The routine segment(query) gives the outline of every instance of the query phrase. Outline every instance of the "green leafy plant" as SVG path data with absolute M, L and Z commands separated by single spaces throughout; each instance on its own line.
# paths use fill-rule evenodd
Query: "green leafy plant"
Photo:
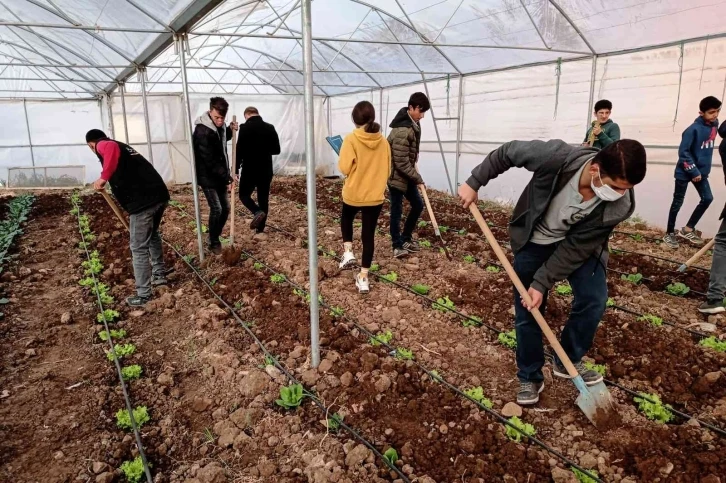
M 101 272 L 104 268 L 98 257 L 98 253 L 94 250 L 95 257 L 92 255 L 90 260 L 83 261 L 82 266 L 85 270 L 85 275 L 97 274 Z
M 375 272 L 373 273 L 380 271 L 380 267 L 379 264 L 375 263 L 373 263 L 369 269 L 370 272 Z
M 397 451 L 392 447 L 385 451 L 383 455 L 383 459 L 388 462 L 388 464 L 392 466 L 396 466 L 396 464 L 399 458 Z
M 108 322 L 112 322 L 120 317 L 120 313 L 118 311 L 111 309 L 106 309 L 101 313 L 97 314 L 97 320 L 100 324 L 105 320 Z
M 137 456 L 134 460 L 130 461 L 126 461 L 122 464 L 120 468 L 129 483 L 139 483 L 141 482 L 145 472 L 144 469 L 143 462 L 140 456 Z
M 657 327 L 662 326 L 663 322 L 662 318 L 652 314 L 646 314 L 637 318 L 638 321 L 642 321 L 647 322 Z
M 430 373 L 429 375 L 432 380 L 432 381 L 437 383 L 442 381 L 443 379 L 439 372 L 440 371 L 434 370 L 429 371 Z
M 641 242 L 645 241 L 645 239 L 643 235 L 639 233 L 635 233 L 629 235 L 634 241 Z
M 702 339 L 699 343 L 701 346 L 712 349 L 718 352 L 726 352 L 726 340 L 722 341 L 718 339 L 714 336 L 710 336 L 710 337 Z
M 419 242 L 419 246 L 422 247 L 427 248 L 431 248 L 432 245 L 430 241 L 425 239 L 420 239 Z
M 396 272 L 392 271 L 387 274 L 381 276 L 381 278 L 388 282 L 395 282 L 398 280 L 398 276 Z
M 140 406 L 133 409 L 133 416 L 137 426 L 137 428 L 140 428 L 150 420 L 150 418 L 146 406 Z M 133 429 L 128 409 L 121 409 L 116 414 L 117 426 L 122 429 L 129 430 Z
M 275 274 L 270 277 L 271 282 L 276 284 L 280 284 L 285 283 L 286 279 L 285 275 L 279 274 Z
M 585 361 L 584 364 L 585 368 L 589 370 L 592 370 L 598 373 L 603 376 L 605 376 L 607 371 L 607 366 L 603 364 L 596 364 L 592 362 L 588 361 Z
M 338 306 L 333 306 L 335 307 L 331 307 L 331 312 L 330 312 L 333 317 L 341 317 L 345 314 L 345 310 L 342 308 Z
M 500 273 L 500 269 L 498 266 L 492 265 L 490 265 L 486 267 L 486 271 L 490 273 Z
M 186 263 L 191 265 L 195 258 L 197 258 L 193 255 L 189 254 L 187 255 L 185 255 L 182 257 L 185 262 Z
M 493 406 L 493 402 L 484 396 L 483 388 L 481 386 L 477 386 L 464 391 L 464 393 L 468 396 L 473 400 L 479 403 L 488 409 L 491 409 Z
M 555 291 L 558 295 L 563 296 L 567 296 L 572 295 L 573 291 L 572 292 L 572 288 L 569 283 L 563 283 L 556 286 Z
M 464 236 L 465 235 L 468 233 L 466 229 L 461 229 L 456 232 L 460 235 Z
M 136 350 L 136 346 L 133 344 L 114 344 L 114 349 L 116 356 L 120 359 L 133 354 Z M 107 357 L 109 361 L 115 361 L 114 352 L 107 351 Z
M 332 197 L 332 201 L 337 203 L 338 201 L 339 203 L 340 199 L 338 196 L 334 196 L 336 197 Z
M 87 287 L 93 287 L 95 283 L 95 282 L 94 278 L 90 277 L 85 277 L 78 282 L 80 286 Z
M 254 269 L 258 271 L 264 270 L 265 265 L 259 262 L 255 262 L 253 266 Z
M 417 225 L 419 228 L 423 228 L 427 226 L 429 222 L 422 220 L 420 221 L 419 221 Z
M 474 256 L 470 255 L 465 255 L 463 258 L 464 261 L 468 263 L 474 263 L 476 262 L 476 258 Z
M 506 436 L 511 440 L 517 443 L 521 442 L 523 437 L 530 437 L 536 435 L 536 430 L 533 425 L 524 422 L 520 420 L 518 416 L 509 417 L 509 421 L 516 429 L 508 425 L 506 427 Z
M 414 359 L 414 355 L 412 351 L 406 348 L 402 348 L 400 347 L 396 349 L 395 358 L 398 360 L 412 360 Z
M 299 407 L 305 395 L 301 384 L 293 384 L 293 385 L 282 387 L 280 389 L 280 399 L 275 400 L 276 404 L 286 409 L 291 409 Z
M 638 408 L 648 419 L 662 423 L 666 423 L 674 419 L 674 414 L 669 410 L 673 408 L 669 405 L 664 405 L 657 394 L 650 394 L 640 393 L 640 397 L 634 397 L 634 401 L 638 404 Z
M 583 472 L 572 466 L 571 470 L 577 479 L 581 483 L 597 483 L 597 481 L 589 476 Z M 587 472 L 598 478 L 599 478 L 599 474 L 596 470 L 588 469 Z
M 480 327 L 482 324 L 482 320 L 480 317 L 476 316 L 470 316 L 462 321 L 462 325 L 465 327 Z
M 440 225 L 439 227 L 439 231 L 442 233 L 447 233 L 449 231 L 449 227 L 444 225 Z
M 327 427 L 329 431 L 334 432 L 338 432 L 344 417 L 337 412 L 327 417 Z
M 508 348 L 513 349 L 517 347 L 516 333 L 515 329 L 507 332 L 503 332 L 498 335 L 498 341 L 503 345 Z
M 607 299 L 606 307 L 611 308 L 609 307 L 614 307 L 616 304 L 615 300 L 611 297 Z
M 416 284 L 411 287 L 413 291 L 421 295 L 426 295 L 429 293 L 430 287 L 426 285 L 420 284 Z
M 172 207 L 179 208 L 183 209 L 185 207 L 182 203 L 175 200 L 170 200 L 169 203 Z
M 276 358 L 273 356 L 269 354 L 265 355 L 263 363 L 260 367 L 263 368 L 270 366 L 275 366 L 277 362 Z
M 635 273 L 637 274 L 621 275 L 621 279 L 629 282 L 636 285 L 640 284 L 643 278 L 643 275 L 639 273 Z
M 139 365 L 129 365 L 131 366 L 122 367 L 121 371 L 122 373 L 123 380 L 127 381 L 137 379 L 141 376 L 142 372 L 142 367 Z
M 393 338 L 393 333 L 389 330 L 385 332 L 379 332 L 376 336 L 369 338 L 369 343 L 373 346 L 379 346 L 382 344 L 389 345 Z
M 448 312 L 455 309 L 455 306 L 448 296 L 444 296 L 443 298 L 438 298 L 436 302 L 432 304 L 432 308 L 444 312 Z
M 110 330 L 110 335 L 112 339 L 119 339 L 125 337 L 127 334 L 126 330 L 122 329 L 118 330 L 112 330 L 114 329 Z M 98 333 L 99 337 L 102 341 L 108 341 L 108 339 L 109 333 L 104 330 Z
M 666 288 L 666 292 L 670 294 L 676 296 L 684 296 L 690 292 L 690 288 L 685 284 L 680 282 L 675 282 L 677 283 L 669 284 Z

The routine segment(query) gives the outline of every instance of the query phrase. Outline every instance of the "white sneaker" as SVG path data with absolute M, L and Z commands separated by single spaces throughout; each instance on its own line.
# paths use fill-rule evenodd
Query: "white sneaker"
M 361 293 L 369 293 L 369 282 L 368 278 L 363 278 L 359 273 L 356 277 L 356 286 L 358 289 L 360 294 Z
M 340 270 L 353 267 L 355 265 L 357 261 L 355 256 L 352 252 L 348 252 L 346 251 L 343 255 L 342 260 L 339 265 Z

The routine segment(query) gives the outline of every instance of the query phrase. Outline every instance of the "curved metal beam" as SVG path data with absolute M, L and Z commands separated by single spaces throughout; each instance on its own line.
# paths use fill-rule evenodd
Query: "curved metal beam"
M 565 19 L 576 32 L 586 45 L 594 56 L 598 54 L 593 47 L 581 31 L 575 24 L 569 16 L 559 5 L 555 0 L 547 0 Z
M 271 87 L 281 93 L 285 93 L 284 91 L 277 86 L 273 85 L 269 82 L 253 73 L 254 76 L 262 83 L 270 87 Z M 236 70 L 236 66 L 230 63 L 224 61 L 216 60 L 215 62 L 221 63 L 226 65 L 232 68 L 232 70 Z M 240 83 L 239 85 L 250 85 L 248 84 Z M 295 86 L 291 84 L 290 86 L 294 88 L 295 88 Z M 289 78 L 288 81 L 289 83 Z

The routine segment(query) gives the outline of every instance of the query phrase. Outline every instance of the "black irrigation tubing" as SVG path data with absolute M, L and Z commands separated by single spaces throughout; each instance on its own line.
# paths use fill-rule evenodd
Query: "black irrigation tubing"
M 678 261 L 662 257 L 656 255 L 633 251 L 613 247 L 610 252 L 614 253 L 618 252 L 635 255 L 644 257 L 648 257 L 677 265 L 680 267 L 684 262 L 682 261 Z M 690 268 L 706 272 L 710 272 L 710 269 L 692 265 L 688 268 Z
M 539 439 L 533 436 L 529 436 L 503 416 L 474 399 L 459 388 L 445 380 L 441 375 L 433 372 L 413 358 L 411 362 L 430 377 L 434 381 L 441 383 L 458 395 L 470 401 L 501 423 L 512 428 L 549 453 L 571 466 L 582 472 L 594 481 L 602 483 L 604 482 L 598 478 L 587 470 L 568 458 Z M 371 339 L 375 339 L 393 355 L 397 352 L 396 348 L 378 339 L 376 335 L 347 315 L 344 314 L 339 317 L 354 325 L 359 330 L 367 335 Z M 246 251 L 242 250 L 243 254 L 254 261 L 263 265 L 270 273 L 282 275 L 287 283 L 293 287 L 309 294 L 309 292 L 303 287 L 290 280 L 286 275 L 276 270 L 261 260 Z M 323 300 L 320 300 L 320 305 L 332 311 L 333 307 L 328 304 Z
M 386 283 L 390 283 L 432 303 L 454 314 L 463 319 L 469 320 L 479 326 L 484 327 L 498 334 L 506 333 L 473 317 L 441 304 L 427 296 L 420 294 L 409 287 L 399 283 L 389 281 L 382 276 L 374 272 L 368 272 L 373 274 L 378 280 L 382 280 Z M 704 421 L 686 413 L 670 408 L 671 412 L 687 420 L 693 419 L 703 426 L 716 432 L 722 436 L 726 436 L 725 430 Z M 657 403 L 646 394 L 634 391 L 614 381 L 603 379 L 606 384 L 620 389 L 632 396 L 642 398 L 649 402 L 656 404 Z M 269 223 L 267 226 L 283 233 L 292 238 L 296 238 L 296 235 Z M 708 337 L 707 335 L 681 327 L 665 321 L 664 322 L 677 328 L 691 332 L 703 337 Z M 618 307 L 613 307 L 635 315 L 644 316 L 642 314 Z M 546 350 L 545 353 L 549 358 L 554 358 L 553 354 Z M 327 255 L 325 250 L 317 250 Z
M 708 338 L 709 335 L 680 325 L 670 321 L 663 319 L 661 320 L 665 324 L 684 331 L 701 338 Z M 622 306 L 614 305 L 609 308 L 616 310 L 619 310 L 628 314 L 633 315 L 639 318 L 649 314 L 643 314 L 632 310 Z
M 129 416 L 136 442 L 143 465 L 147 483 L 153 483 L 149 464 L 143 446 L 138 426 L 133 413 L 133 409 L 124 379 L 118 357 L 115 350 L 113 339 L 110 334 L 109 326 L 105 314 L 103 305 L 98 288 L 98 281 L 92 270 L 90 274 L 93 279 L 95 292 L 101 316 L 106 334 L 108 334 L 108 341 L 110 348 L 110 352 L 113 356 L 114 361 L 123 395 Z M 87 260 L 91 259 L 80 222 L 81 213 L 79 204 L 74 201 L 71 202 L 77 210 L 78 226 Z
M 658 244 L 663 241 L 661 239 L 643 235 L 639 233 L 631 232 L 620 230 L 613 230 L 613 233 L 629 236 L 630 237 L 637 241 L 635 237 L 639 236 L 648 241 Z

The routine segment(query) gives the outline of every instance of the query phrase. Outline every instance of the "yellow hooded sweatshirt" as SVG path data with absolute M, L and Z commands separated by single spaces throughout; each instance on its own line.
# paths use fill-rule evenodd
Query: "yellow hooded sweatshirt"
M 343 200 L 347 205 L 359 207 L 379 205 L 383 203 L 388 179 L 391 172 L 391 152 L 389 142 L 379 133 L 368 133 L 362 128 L 358 128 L 345 137 L 341 148 L 338 166 L 340 170 L 346 177 L 342 193 Z

